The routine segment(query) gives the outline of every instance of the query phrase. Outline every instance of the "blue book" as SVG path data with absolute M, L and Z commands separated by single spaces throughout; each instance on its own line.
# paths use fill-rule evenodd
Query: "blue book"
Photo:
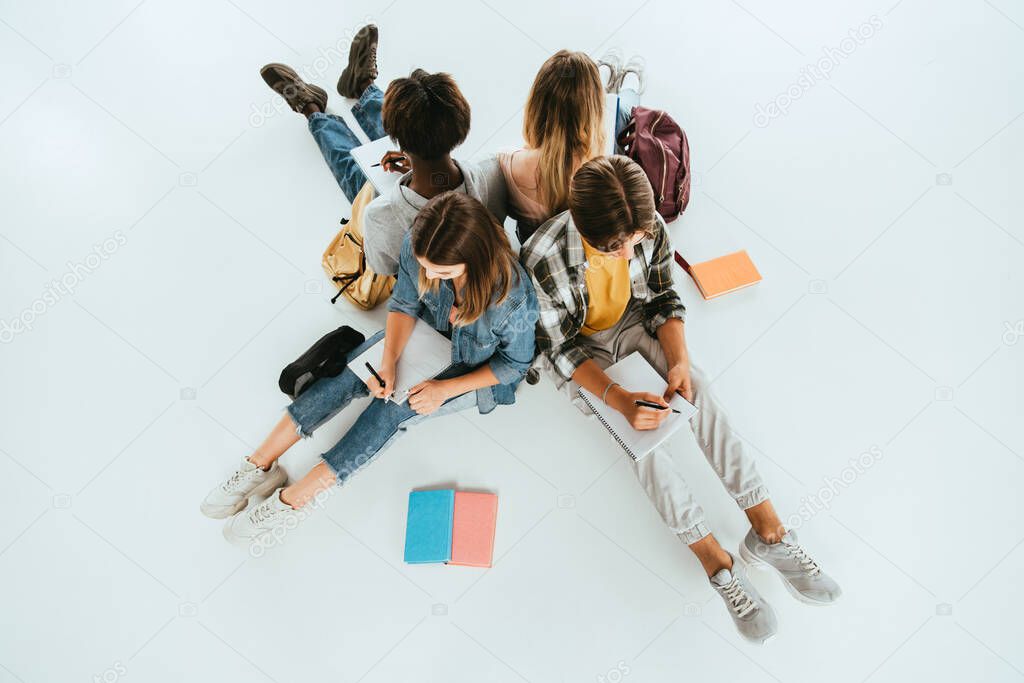
M 453 516 L 455 492 L 450 490 L 427 490 L 410 492 L 409 497 L 404 559 L 405 563 L 444 563 L 451 559 Z

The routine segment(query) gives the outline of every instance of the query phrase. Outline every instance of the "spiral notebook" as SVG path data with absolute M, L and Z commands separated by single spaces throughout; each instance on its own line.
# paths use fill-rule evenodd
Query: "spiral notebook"
M 633 428 L 622 414 L 606 405 L 600 397 L 580 387 L 578 391 L 579 395 L 619 444 L 634 461 L 638 461 L 661 444 L 698 412 L 696 407 L 677 394 L 669 402 L 670 406 L 681 412 L 670 414 L 657 429 L 641 431 Z M 661 394 L 668 387 L 666 382 L 639 352 L 633 352 L 605 370 L 609 378 L 631 392 L 647 392 Z

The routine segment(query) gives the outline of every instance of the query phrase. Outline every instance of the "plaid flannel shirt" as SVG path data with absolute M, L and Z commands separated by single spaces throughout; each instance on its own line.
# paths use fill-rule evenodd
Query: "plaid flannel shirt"
M 550 219 L 537 230 L 522 248 L 521 261 L 533 279 L 539 305 L 539 316 L 536 333 L 537 342 L 559 375 L 568 381 L 579 366 L 591 357 L 586 344 L 580 343 L 579 336 L 587 314 L 589 295 L 586 289 L 585 272 L 588 266 L 581 237 L 574 225 L 569 212 L 565 211 Z M 634 255 L 629 264 L 632 298 L 643 305 L 644 327 L 654 337 L 658 328 L 672 318 L 685 319 L 685 308 L 673 286 L 672 251 L 666 227 L 659 215 L 652 238 L 646 238 L 636 245 Z

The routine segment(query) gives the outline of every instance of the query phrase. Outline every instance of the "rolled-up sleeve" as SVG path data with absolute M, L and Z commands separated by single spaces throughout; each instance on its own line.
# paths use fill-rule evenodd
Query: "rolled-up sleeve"
M 403 313 L 412 317 L 418 317 L 423 308 L 423 304 L 420 298 L 418 285 L 419 277 L 419 265 L 414 256 L 412 250 L 410 237 L 406 236 L 401 249 L 398 265 L 397 279 L 388 303 L 388 311 Z
M 531 365 L 534 357 L 536 346 L 535 326 L 537 317 L 537 299 L 529 282 L 523 282 L 526 293 L 521 304 L 512 310 L 496 334 L 499 340 L 498 348 L 488 364 L 495 376 L 501 384 L 511 384 L 522 379 Z

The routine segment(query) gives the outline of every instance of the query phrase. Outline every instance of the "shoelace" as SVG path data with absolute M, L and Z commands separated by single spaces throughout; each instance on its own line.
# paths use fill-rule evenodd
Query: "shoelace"
M 251 522 L 255 525 L 259 525 L 277 515 L 282 510 L 275 506 L 272 498 L 257 506 L 250 515 Z
M 789 555 L 798 561 L 802 570 L 810 576 L 815 576 L 820 573 L 820 568 L 817 564 L 800 545 L 794 544 L 784 543 L 786 549 Z
M 743 588 L 735 576 L 730 582 L 723 586 L 718 587 L 721 592 L 727 597 L 730 605 L 737 615 L 742 618 L 746 616 L 757 608 L 756 604 L 750 597 Z
M 259 468 L 251 470 L 238 470 L 222 485 L 222 489 L 225 493 L 229 493 L 236 489 L 239 484 L 252 478 L 259 470 Z

